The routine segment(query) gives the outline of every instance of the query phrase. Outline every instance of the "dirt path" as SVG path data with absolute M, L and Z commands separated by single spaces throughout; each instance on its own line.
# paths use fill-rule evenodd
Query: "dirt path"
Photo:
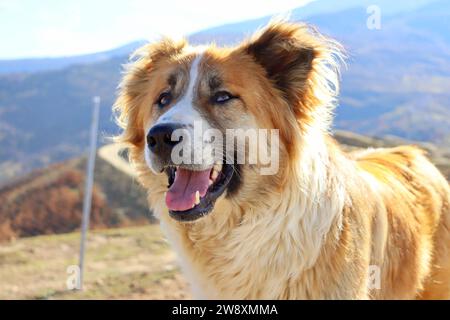
M 120 151 L 124 149 L 124 146 L 117 144 L 111 144 L 102 147 L 98 151 L 98 155 L 103 159 L 108 162 L 117 169 L 123 172 L 132 177 L 136 177 L 136 174 L 128 162 L 123 159 L 119 154 Z

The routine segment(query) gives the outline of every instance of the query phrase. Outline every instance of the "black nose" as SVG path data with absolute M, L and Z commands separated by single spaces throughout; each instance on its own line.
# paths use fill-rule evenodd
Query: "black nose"
M 166 123 L 168 124 L 159 124 L 152 127 L 147 136 L 147 144 L 150 150 L 154 153 L 161 156 L 165 156 L 170 155 L 172 148 L 182 140 L 181 136 L 178 141 L 172 141 L 172 135 L 174 131 L 178 129 L 182 129 L 184 126 L 180 124 Z

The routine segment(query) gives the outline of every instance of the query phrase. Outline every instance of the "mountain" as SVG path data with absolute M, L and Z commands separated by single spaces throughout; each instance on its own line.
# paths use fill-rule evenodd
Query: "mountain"
M 448 149 L 450 144 L 450 50 L 450 1 L 367 1 L 347 0 L 343 1 L 319 0 L 292 11 L 291 19 L 305 21 L 317 26 L 323 33 L 336 38 L 344 44 L 349 54 L 348 67 L 343 70 L 340 103 L 336 111 L 335 128 L 378 137 L 397 136 L 410 140 L 429 141 Z M 121 65 L 127 61 L 127 55 L 118 54 L 101 61 L 70 65 L 62 69 L 32 73 L 17 73 L 0 75 L 0 171 L 0 181 L 28 172 L 32 169 L 46 166 L 51 163 L 81 155 L 87 146 L 91 111 L 92 97 L 98 95 L 102 97 L 100 128 L 103 137 L 114 135 L 119 130 L 112 120 L 111 107 L 115 97 L 115 91 L 121 75 Z M 193 43 L 216 41 L 220 44 L 230 44 L 241 39 L 269 21 L 270 16 L 258 19 L 213 28 L 188 36 Z M 381 11 L 381 30 L 368 30 L 366 23 L 368 17 L 367 4 L 377 3 Z
M 343 43 L 349 55 L 348 68 L 343 70 L 341 92 L 340 106 L 337 110 L 336 127 L 370 135 L 397 135 L 408 139 L 430 141 L 447 145 L 450 141 L 450 63 L 450 26 L 447 22 L 450 17 L 450 1 L 343 1 L 319 0 L 307 6 L 291 11 L 291 21 L 303 21 L 318 27 L 321 32 L 334 38 Z M 270 17 L 221 26 L 200 32 L 190 36 L 191 41 L 198 43 L 212 40 L 220 43 L 233 44 L 268 22 Z M 367 7 L 373 4 L 379 5 L 381 15 L 381 30 L 370 30 L 367 26 Z
M 59 70 L 73 65 L 98 63 L 113 58 L 126 56 L 144 43 L 144 41 L 138 41 L 107 51 L 97 53 L 73 56 L 68 57 L 46 58 L 17 59 L 7 60 L 0 60 L 0 74 L 23 73 L 31 73 L 55 70 Z
M 316 0 L 302 7 L 296 8 L 289 13 L 290 20 L 297 21 L 307 21 L 317 16 L 332 16 L 337 13 L 344 12 L 353 9 L 358 8 L 366 14 L 366 10 L 369 6 L 376 5 L 380 8 L 383 16 L 388 17 L 422 11 L 424 7 L 432 7 L 434 4 L 438 12 L 442 5 L 438 0 L 417 0 L 413 1 L 401 0 L 395 2 L 388 0 L 344 0 L 340 1 L 330 0 Z M 226 24 L 201 31 L 189 36 L 189 40 L 195 43 L 203 43 L 213 40 L 219 43 L 226 44 L 231 44 L 242 39 L 243 36 L 252 34 L 255 30 L 267 24 L 272 18 L 271 16 L 264 17 L 241 22 Z M 328 22 L 333 25 L 333 28 L 339 28 L 347 22 L 333 19 Z M 365 25 L 367 15 L 359 21 Z M 333 32 L 337 35 L 340 32 Z
M 32 74 L 17 74 L 0 76 L 0 145 L 0 162 L 6 162 L 9 167 L 16 166 L 16 171 L 21 172 L 30 168 L 37 168 L 81 154 L 87 145 L 90 124 L 92 112 L 92 97 L 98 95 L 102 97 L 102 104 L 99 129 L 102 135 L 106 132 L 110 134 L 117 131 L 117 127 L 112 120 L 111 109 L 115 94 L 115 90 L 121 74 L 121 64 L 125 58 L 116 58 L 89 65 L 79 65 L 56 71 Z

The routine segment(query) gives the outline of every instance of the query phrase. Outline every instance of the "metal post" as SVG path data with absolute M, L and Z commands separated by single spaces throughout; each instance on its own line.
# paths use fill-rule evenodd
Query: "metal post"
M 90 148 L 88 158 L 86 175 L 83 208 L 81 231 L 80 253 L 79 262 L 80 278 L 79 289 L 82 290 L 83 288 L 84 259 L 85 255 L 85 247 L 87 232 L 89 225 L 92 197 L 92 192 L 94 176 L 95 159 L 97 150 L 98 123 L 101 98 L 97 96 L 93 98 L 94 108 L 91 126 L 90 139 Z

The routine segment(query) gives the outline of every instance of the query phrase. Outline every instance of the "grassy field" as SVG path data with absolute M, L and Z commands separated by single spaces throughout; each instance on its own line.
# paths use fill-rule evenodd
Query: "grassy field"
M 12 242 L 0 244 L 0 299 L 185 299 L 190 297 L 187 284 L 180 274 L 174 255 L 162 235 L 158 225 L 148 225 L 141 227 L 125 228 L 91 232 L 88 238 L 84 291 L 71 291 L 67 289 L 66 282 L 68 278 L 67 267 L 78 264 L 79 233 L 37 237 L 20 239 Z

